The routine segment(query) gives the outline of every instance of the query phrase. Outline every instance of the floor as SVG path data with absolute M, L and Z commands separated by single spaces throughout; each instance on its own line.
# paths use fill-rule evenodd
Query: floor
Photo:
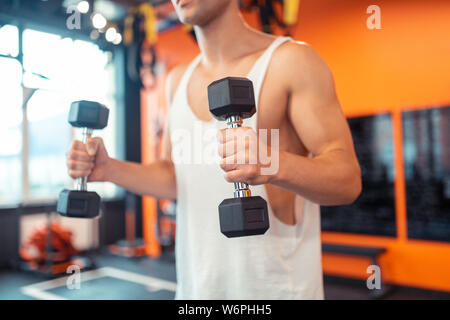
M 156 260 L 145 258 L 137 258 L 133 259 L 115 256 L 107 253 L 103 253 L 94 257 L 97 269 L 81 273 L 81 279 L 80 290 L 67 289 L 67 281 L 69 276 L 50 281 L 48 277 L 25 271 L 0 271 L 0 300 L 11 299 L 174 299 L 175 290 L 176 274 L 173 254 L 169 253 L 163 255 L 162 259 Z M 364 283 L 329 277 L 325 277 L 324 285 L 326 299 L 362 300 L 369 298 L 368 291 Z M 435 292 L 403 287 L 392 289 L 383 299 L 450 299 L 450 293 Z

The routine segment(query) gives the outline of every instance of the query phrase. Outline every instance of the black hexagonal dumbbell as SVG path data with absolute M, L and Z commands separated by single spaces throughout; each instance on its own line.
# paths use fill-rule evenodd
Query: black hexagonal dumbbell
M 226 199 L 219 204 L 219 212 L 220 228 L 222 233 L 229 238 L 264 234 L 269 228 L 269 221 L 267 205 L 266 201 L 259 196 L 252 196 L 248 184 L 237 182 L 235 186 L 234 198 Z M 212 82 L 208 87 L 208 98 L 210 111 L 217 120 L 226 121 L 229 128 L 241 127 L 243 118 L 249 118 L 256 112 L 253 85 L 249 79 L 233 77 L 228 77 Z
M 76 190 L 71 190 L 65 189 L 60 192 L 57 205 L 57 212 L 64 216 L 78 218 L 93 218 L 99 215 L 100 203 L 100 196 L 95 192 L 91 192 L 87 191 L 87 177 L 77 178 L 77 186 Z M 76 101 L 71 104 L 68 121 L 72 126 L 82 128 L 83 138 L 84 144 L 91 135 L 94 129 L 102 129 L 106 126 L 108 121 L 109 109 L 99 103 L 91 101 Z

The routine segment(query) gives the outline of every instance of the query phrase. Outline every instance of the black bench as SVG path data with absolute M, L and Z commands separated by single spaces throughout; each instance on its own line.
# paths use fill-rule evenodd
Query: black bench
M 388 250 L 384 247 L 374 247 L 354 246 L 350 245 L 330 244 L 322 244 L 322 252 L 327 253 L 339 254 L 346 255 L 366 257 L 370 258 L 372 264 L 380 267 L 378 260 L 379 256 Z M 381 289 L 370 290 L 369 295 L 370 299 L 377 299 L 383 297 L 391 288 L 385 285 L 384 286 L 381 275 Z

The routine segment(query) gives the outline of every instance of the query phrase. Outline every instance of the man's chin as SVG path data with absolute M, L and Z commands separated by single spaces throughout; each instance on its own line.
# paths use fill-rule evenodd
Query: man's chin
M 184 24 L 195 26 L 200 26 L 204 24 L 201 20 L 202 20 L 195 16 L 188 15 L 184 15 L 181 17 L 179 17 L 179 20 Z
M 184 24 L 190 24 L 192 25 L 194 21 L 196 20 L 192 18 L 196 15 L 194 15 L 193 12 L 189 12 L 192 10 L 187 9 L 179 9 L 177 13 L 178 17 L 179 20 Z
M 203 3 L 203 5 L 194 1 L 188 5 L 184 7 L 177 8 L 177 14 L 180 21 L 185 24 L 202 27 L 209 23 L 218 13 L 213 10 L 209 10 Z

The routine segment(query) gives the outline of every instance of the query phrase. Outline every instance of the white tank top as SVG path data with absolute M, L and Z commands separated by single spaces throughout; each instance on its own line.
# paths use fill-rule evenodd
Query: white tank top
M 224 173 L 218 165 L 216 136 L 217 130 L 227 127 L 224 123 L 214 119 L 208 122 L 201 121 L 193 113 L 187 101 L 187 86 L 192 73 L 200 61 L 200 54 L 187 68 L 174 95 L 169 112 L 172 149 L 172 158 L 175 165 L 177 188 L 176 268 L 177 274 L 177 286 L 176 299 L 323 299 L 320 230 L 320 211 L 318 205 L 297 196 L 296 201 L 296 216 L 301 218 L 301 222 L 293 226 L 284 224 L 275 217 L 268 202 L 270 227 L 264 235 L 234 238 L 227 238 L 220 232 L 218 206 L 224 198 L 233 198 L 234 185 L 224 180 Z M 279 45 L 291 39 L 287 37 L 279 37 L 269 46 L 256 62 L 247 77 L 253 82 L 257 108 L 261 89 L 272 54 Z M 264 185 L 250 186 L 252 194 L 268 199 Z M 244 120 L 243 125 L 257 129 L 257 113 L 253 117 Z

